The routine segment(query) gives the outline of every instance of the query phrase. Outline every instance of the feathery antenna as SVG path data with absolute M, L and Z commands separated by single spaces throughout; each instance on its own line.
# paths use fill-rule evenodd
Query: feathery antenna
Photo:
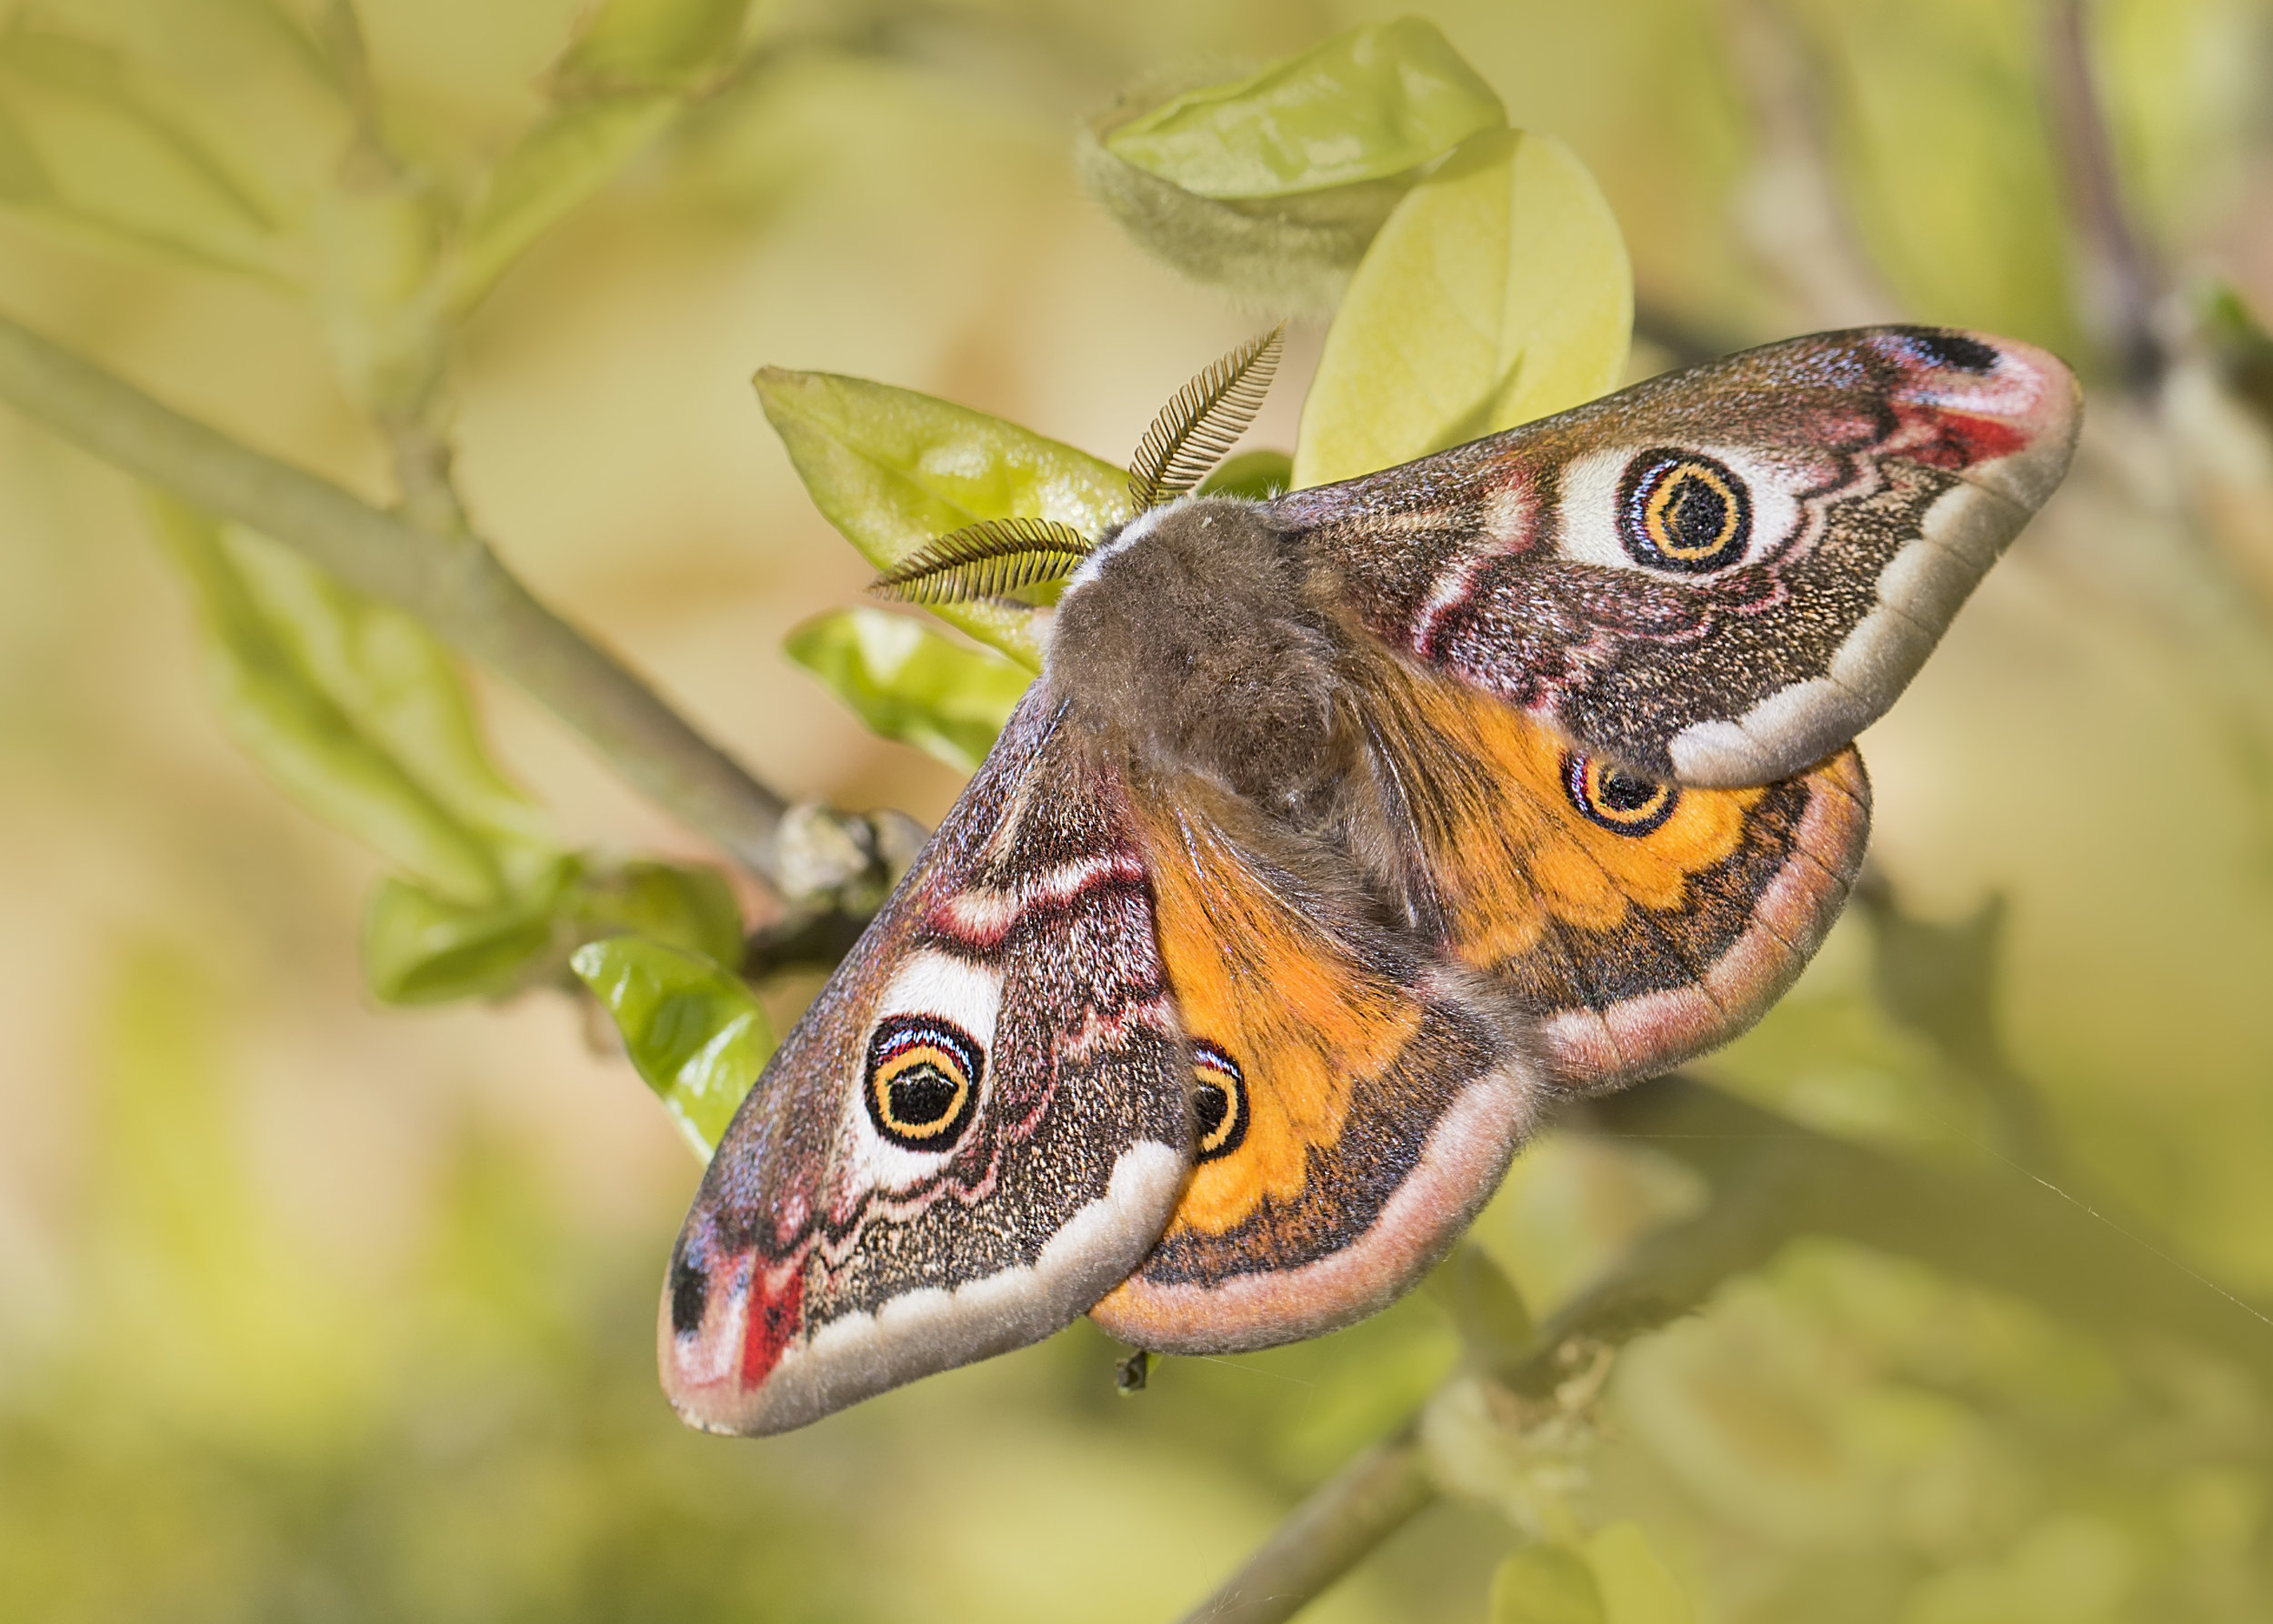
M 926 605 L 960 604 L 984 598 L 1007 597 L 1021 589 L 1063 579 L 1076 571 L 1095 545 L 1077 529 L 1061 522 L 1037 517 L 1014 517 L 982 521 L 936 537 L 916 552 L 876 577 L 868 590 L 890 598 Z
M 1198 484 L 1238 439 L 1258 411 L 1277 368 L 1285 328 L 1285 323 L 1222 357 L 1185 385 L 1154 420 L 1133 458 L 1129 487 L 1137 512 L 1182 496 Z

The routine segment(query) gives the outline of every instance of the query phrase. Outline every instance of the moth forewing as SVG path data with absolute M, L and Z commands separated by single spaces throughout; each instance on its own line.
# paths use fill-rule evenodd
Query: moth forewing
M 1390 647 L 1648 778 L 1731 788 L 1781 780 L 1835 753 L 1892 704 L 1972 588 L 2065 473 L 2080 420 L 2080 394 L 2066 365 L 2033 346 L 1948 329 L 1886 326 L 1795 338 L 1663 376 L 1574 410 L 1375 475 L 1284 496 L 1267 506 L 1308 563 L 1336 583 L 1352 614 Z
M 1161 1231 L 1189 1164 L 1192 1138 L 1185 1050 L 1162 980 L 1148 896 L 1119 778 L 1064 728 L 1062 709 L 1038 684 L 885 907 L 773 1057 L 721 1142 L 682 1230 L 659 1310 L 658 1339 L 665 1389 L 686 1419 L 711 1430 L 754 1433 L 793 1428 L 902 1382 L 1039 1339 L 1074 1318 L 1140 1262 Z

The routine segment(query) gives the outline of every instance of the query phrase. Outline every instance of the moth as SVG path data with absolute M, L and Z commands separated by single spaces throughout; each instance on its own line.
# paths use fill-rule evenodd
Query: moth
M 1224 358 L 1173 403 L 1136 458 L 1132 517 L 1094 538 L 1042 520 L 1002 521 L 947 536 L 881 579 L 903 597 L 1001 596 L 1062 581 L 1044 671 L 900 887 L 763 1071 L 716 1152 L 672 1257 L 657 1329 L 663 1384 L 686 1420 L 719 1432 L 781 1431 L 910 1379 L 1041 1338 L 1084 1313 L 1137 1348 L 1182 1354 L 1251 1349 L 1330 1331 L 1388 1305 L 1446 1254 L 1555 1102 L 1654 1076 L 1745 1030 L 1795 977 L 1843 905 L 1864 850 L 1870 793 L 1851 737 L 1893 702 L 1976 582 L 2065 475 L 2080 415 L 2076 382 L 2058 359 L 2026 345 L 1952 329 L 1881 327 L 1796 338 L 1653 379 L 1572 411 L 1365 476 L 1257 502 L 1189 494 L 1251 416 L 1276 355 L 1276 335 Z

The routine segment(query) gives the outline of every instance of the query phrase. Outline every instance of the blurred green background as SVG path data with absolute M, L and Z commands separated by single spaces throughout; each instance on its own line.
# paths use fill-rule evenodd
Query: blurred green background
M 1787 1002 L 1706 1074 L 1809 1126 L 2097 1212 L 2114 1280 L 2145 1266 L 2240 1328 L 2208 1343 L 2114 1301 L 2086 1328 L 2031 1300 L 1843 1241 L 1802 1239 L 1619 1355 L 1600 1388 L 1542 1421 L 1470 1383 L 1441 1389 L 1422 1429 L 1444 1497 L 1314 1609 L 1321 1619 L 1556 1619 L 1507 1554 L 1640 1536 L 1685 1599 L 1608 1595 L 1607 1621 L 2256 1619 L 2273 1614 L 2273 350 L 2246 316 L 2273 312 L 2273 6 L 2263 0 L 2108 0 L 2081 9 L 2120 207 L 2147 278 L 2129 295 L 2079 187 L 2055 43 L 2067 9 L 2027 0 L 1451 0 L 1422 6 L 1526 126 L 1567 140 L 1609 195 L 1637 270 L 1638 372 L 1807 329 L 1900 316 L 2011 333 L 2068 354 L 2093 386 L 2078 468 L 1864 748 L 1877 793 L 1876 861 L 1900 914 L 1849 917 Z M 380 862 L 282 798 L 225 737 L 202 682 L 190 602 L 130 481 L 7 411 L 0 421 L 0 1615 L 30 1619 L 1171 1619 L 1200 1599 L 1312 1488 L 1427 1401 L 1461 1358 L 1450 1318 L 1425 1294 L 1340 1337 L 1262 1356 L 1162 1363 L 1142 1395 L 1115 1395 L 1112 1345 L 1087 1327 L 766 1441 L 684 1433 L 654 1384 L 654 1292 L 697 1169 L 668 1117 L 566 997 L 386 1010 L 365 992 L 355 944 Z M 760 364 L 845 372 L 945 396 L 1117 460 L 1193 369 L 1257 330 L 1257 315 L 1148 259 L 1075 181 L 1076 125 L 1131 85 L 1219 77 L 1395 10 L 1335 3 L 798 0 L 757 9 L 697 73 L 570 57 L 579 0 L 359 0 L 384 127 L 445 216 L 482 218 L 500 156 L 569 102 L 615 96 L 622 158 L 540 237 L 498 227 L 495 286 L 466 287 L 443 399 L 467 507 L 516 571 L 786 794 L 938 817 L 960 775 L 874 736 L 780 649 L 793 625 L 855 600 L 870 570 L 815 512 L 748 386 Z M 317 0 L 80 0 L 0 7 L 0 308 L 260 448 L 391 502 L 390 458 L 370 416 L 401 357 L 341 315 L 408 252 L 370 216 L 336 16 Z M 1676 1158 L 1635 1141 L 1555 1133 L 1527 1151 L 1477 1234 L 1541 1315 L 1703 1196 Z M 473 674 L 496 751 L 572 846 L 699 861 L 710 855 L 519 693 Z M 1323 326 L 1300 325 L 1252 444 L 1287 447 Z M 1948 1033 L 1987 996 L 2002 1045 L 1984 1071 Z M 2023 1088 L 2044 1121 L 2034 1150 L 1999 1138 L 1998 1101 Z M 1921 1022 L 1887 976 L 1962 970 Z M 809 976 L 764 989 L 777 1022 L 813 990 Z

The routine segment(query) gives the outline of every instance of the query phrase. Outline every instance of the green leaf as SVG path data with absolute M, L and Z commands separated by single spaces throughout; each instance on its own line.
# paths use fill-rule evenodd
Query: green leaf
M 1327 316 L 1336 308 L 1367 246 L 1404 195 L 1407 176 L 1265 199 L 1215 200 L 1189 192 L 1127 163 L 1107 150 L 1088 128 L 1076 137 L 1075 162 L 1083 186 L 1138 246 L 1185 277 L 1226 290 L 1251 307 Z
M 115 250 L 119 246 L 203 266 L 287 280 L 287 264 L 271 210 L 196 132 L 170 108 L 155 85 L 119 52 L 19 16 L 0 34 L 0 98 L 5 98 L 11 135 L 5 140 L 10 201 L 29 206 L 30 218 Z
M 1488 1370 L 1506 1367 L 1530 1349 L 1534 1334 L 1533 1322 L 1519 1293 L 1500 1266 L 1475 1241 L 1463 1241 L 1450 1257 L 1427 1278 L 1428 1294 L 1448 1313 L 1473 1362 Z
M 682 866 L 652 861 L 635 861 L 603 870 L 585 869 L 566 898 L 566 910 L 592 935 L 627 931 L 728 966 L 740 962 L 744 938 L 742 914 L 731 887 L 719 870 L 705 866 Z
M 1084 185 L 1141 246 L 1188 277 L 1227 289 L 1247 304 L 1289 312 L 1331 313 L 1368 246 L 1420 169 L 1477 133 L 1505 126 L 1505 114 L 1496 95 L 1429 23 L 1409 17 L 1354 29 L 1244 80 L 1192 90 L 1116 126 L 1110 113 L 1084 129 L 1075 155 Z
M 636 1068 L 656 1092 L 699 1154 L 707 1159 L 776 1044 L 764 1013 L 746 986 L 713 961 L 684 954 L 636 936 L 616 936 L 586 945 L 574 955 L 572 967 L 614 1018 Z
M 1030 670 L 993 654 L 959 646 L 905 617 L 863 608 L 826 614 L 794 629 L 784 643 L 789 656 L 825 682 L 879 736 L 914 745 L 939 760 L 966 771 L 976 770 L 1033 678 Z
M 985 519 L 1035 516 L 1058 520 L 1093 537 L 1127 515 L 1126 471 L 1005 421 L 918 393 L 851 377 L 767 367 L 755 380 L 762 405 L 819 510 L 880 570 L 897 563 L 936 536 Z M 1038 672 L 1043 656 L 1046 614 L 1038 609 L 982 603 L 936 607 L 939 617 Z
M 540 867 L 554 857 L 541 813 L 497 768 L 487 753 L 455 659 L 416 619 L 343 586 L 294 552 L 249 531 L 225 526 L 220 548 L 273 637 L 314 687 L 346 714 L 359 733 L 465 826 L 496 847 L 526 846 L 543 849 L 528 867 Z
M 575 39 L 551 74 L 552 90 L 565 98 L 629 90 L 688 89 L 713 78 L 730 65 L 739 40 L 749 0 L 606 0 L 583 21 Z
M 562 858 L 549 876 L 520 895 L 499 902 L 471 905 L 449 900 L 418 886 L 391 877 L 381 882 L 366 909 L 360 954 L 366 983 L 382 1003 L 419 1006 L 472 997 L 502 997 L 537 980 L 547 965 L 556 967 L 560 937 L 555 915 L 574 868 L 574 858 Z
M 1491 1582 L 1488 1615 L 1491 1624 L 1611 1624 L 1590 1564 L 1580 1554 L 1560 1545 L 1533 1545 L 1517 1551 L 1501 1563 Z
M 1198 486 L 1197 494 L 1264 500 L 1292 488 L 1292 458 L 1287 453 L 1265 449 L 1250 451 L 1231 457 L 1216 468 Z
M 555 857 L 537 836 L 535 813 L 490 766 L 479 744 L 462 687 L 449 659 L 413 621 L 333 584 L 275 546 L 243 534 L 225 536 L 216 522 L 165 497 L 152 497 L 156 528 L 186 575 L 195 595 L 207 668 L 225 727 L 268 776 L 316 815 L 365 840 L 395 864 L 456 905 L 491 908 L 505 902 Z
M 2217 370 L 2233 395 L 2255 413 L 2262 427 L 2273 431 L 2273 339 L 2233 286 L 2213 280 L 2198 289 L 2195 302 L 2199 331 Z
M 55 197 L 55 186 L 27 131 L 10 112 L 5 102 L 0 102 L 0 201 L 20 207 L 35 207 L 52 204 Z
M 1477 136 L 1406 196 L 1373 243 L 1337 316 L 1305 405 L 1294 462 L 1294 484 L 1299 488 L 1365 474 L 1580 404 L 1612 387 L 1623 375 L 1631 326 L 1632 277 L 1616 220 L 1587 172 L 1560 142 L 1535 134 L 1506 130 Z
M 1476 134 L 1505 125 L 1506 115 L 1496 95 L 1432 25 L 1415 16 L 1357 27 L 1243 80 L 1187 92 L 1106 133 L 1103 145 L 1121 160 L 1192 193 L 1217 199 L 1275 197 L 1396 175 L 1427 163 Z
M 446 304 L 458 314 L 472 307 L 536 238 L 617 174 L 678 113 L 681 98 L 669 91 L 635 91 L 568 102 L 544 118 L 501 158 L 466 227 L 450 276 Z
M 1629 1521 L 1614 1524 L 1598 1531 L 1586 1542 L 1586 1555 L 1603 1600 L 1606 1624 L 1694 1624 L 1695 1615 L 1689 1601 L 1637 1524 Z
M 398 879 L 385 880 L 375 894 L 364 922 L 363 959 L 367 985 L 383 1003 L 416 1005 L 474 997 L 500 998 L 557 977 L 575 949 L 588 942 L 630 931 L 668 947 L 722 963 L 738 963 L 744 942 L 739 907 L 724 877 L 712 868 L 645 861 L 598 867 L 576 856 L 562 856 L 534 875 L 503 901 L 471 905 L 455 902 Z

